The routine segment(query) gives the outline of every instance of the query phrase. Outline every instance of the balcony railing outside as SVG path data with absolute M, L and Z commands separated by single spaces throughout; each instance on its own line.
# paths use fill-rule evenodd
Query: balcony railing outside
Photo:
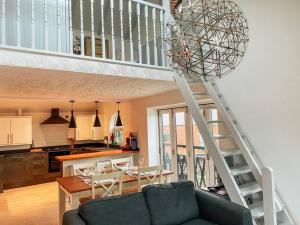
M 163 39 L 165 35 L 166 15 L 168 7 L 141 0 L 0 0 L 1 7 L 0 40 L 2 46 L 13 46 L 19 48 L 50 52 L 57 54 L 72 55 L 79 55 L 79 57 L 87 57 L 96 59 L 125 62 L 135 64 L 142 64 L 162 67 L 166 66 L 166 60 L 164 54 Z

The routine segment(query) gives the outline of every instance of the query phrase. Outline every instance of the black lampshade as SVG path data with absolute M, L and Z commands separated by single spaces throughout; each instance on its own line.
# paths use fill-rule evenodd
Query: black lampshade
M 71 117 L 68 128 L 77 128 L 73 113 L 73 110 L 71 110 Z
M 118 109 L 118 114 L 115 126 L 118 127 L 122 127 L 123 126 L 122 121 L 120 116 L 120 112 Z
M 75 101 L 72 100 L 70 101 L 71 105 L 71 116 L 68 128 L 77 128 L 76 123 L 74 117 L 73 105 Z
M 98 110 L 96 110 L 96 115 L 94 123 L 94 127 L 101 127 L 100 119 L 99 118 L 98 114 Z

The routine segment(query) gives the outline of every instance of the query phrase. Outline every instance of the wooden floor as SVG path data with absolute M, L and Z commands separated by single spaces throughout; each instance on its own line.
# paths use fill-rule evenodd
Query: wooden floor
M 58 225 L 58 187 L 56 182 L 51 182 L 53 183 L 48 183 L 37 185 L 13 189 L 5 190 L 4 193 L 0 193 L 0 224 L 3 225 Z

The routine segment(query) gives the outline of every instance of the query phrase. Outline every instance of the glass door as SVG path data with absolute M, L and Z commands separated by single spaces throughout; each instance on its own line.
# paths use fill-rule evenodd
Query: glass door
M 214 165 L 209 154 L 209 151 L 206 147 L 203 139 L 187 108 L 178 108 L 159 111 L 160 145 L 160 152 L 161 162 L 163 165 L 165 170 L 169 170 L 174 172 L 174 176 L 176 180 L 190 180 L 194 181 L 195 186 L 199 188 L 206 188 L 215 184 L 216 184 L 216 177 Z M 218 114 L 216 110 L 208 109 L 204 111 L 205 120 L 218 120 Z M 217 134 L 219 129 L 218 124 L 211 124 L 210 128 L 213 134 Z
M 179 180 L 187 180 L 189 177 L 189 170 L 188 172 L 189 164 L 189 153 L 187 147 L 187 115 L 186 108 L 178 108 L 180 109 L 175 109 L 173 110 L 175 141 L 174 139 L 175 147 L 176 158 L 177 178 Z
M 161 162 L 163 165 L 164 169 L 173 171 L 177 180 L 185 180 L 190 179 L 190 174 L 192 174 L 189 169 L 190 164 L 189 159 L 190 154 L 189 149 L 187 143 L 187 134 L 188 130 L 187 121 L 187 112 L 186 108 L 178 108 L 176 109 L 163 110 L 159 111 L 160 143 L 160 152 Z
M 172 123 L 172 110 L 161 110 L 163 111 L 159 111 L 159 119 L 160 139 L 160 153 L 161 163 L 162 163 L 165 170 L 173 171 L 173 143 L 172 138 L 173 140 Z
M 206 188 L 216 184 L 215 168 L 213 162 L 210 157 L 209 152 L 205 145 L 204 141 L 193 119 L 192 121 L 192 127 L 193 145 L 193 149 L 194 181 L 196 187 L 201 188 Z M 213 120 L 217 121 L 218 119 L 217 110 L 211 109 L 205 109 L 204 114 L 206 120 Z M 213 124 L 210 125 L 211 130 L 214 135 L 218 133 L 218 124 Z

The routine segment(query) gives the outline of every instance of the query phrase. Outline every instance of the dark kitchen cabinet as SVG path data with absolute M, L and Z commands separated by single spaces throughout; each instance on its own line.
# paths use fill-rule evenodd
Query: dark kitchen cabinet
M 42 176 L 47 174 L 48 172 L 48 153 L 35 153 L 37 154 L 33 154 L 31 160 L 32 174 L 34 177 L 37 176 Z
M 27 182 L 33 179 L 32 170 L 32 156 L 29 154 L 14 154 L 12 155 L 6 155 L 4 159 L 4 185 L 9 184 L 14 184 Z
M 62 175 L 60 171 L 58 172 L 49 173 L 48 170 L 49 163 L 48 162 L 48 152 L 40 152 L 38 153 L 26 152 L 24 153 L 15 153 L 3 155 L 0 155 L 0 194 L 1 192 L 1 188 L 6 189 L 14 188 L 42 183 L 55 181 L 57 177 L 61 177 Z

